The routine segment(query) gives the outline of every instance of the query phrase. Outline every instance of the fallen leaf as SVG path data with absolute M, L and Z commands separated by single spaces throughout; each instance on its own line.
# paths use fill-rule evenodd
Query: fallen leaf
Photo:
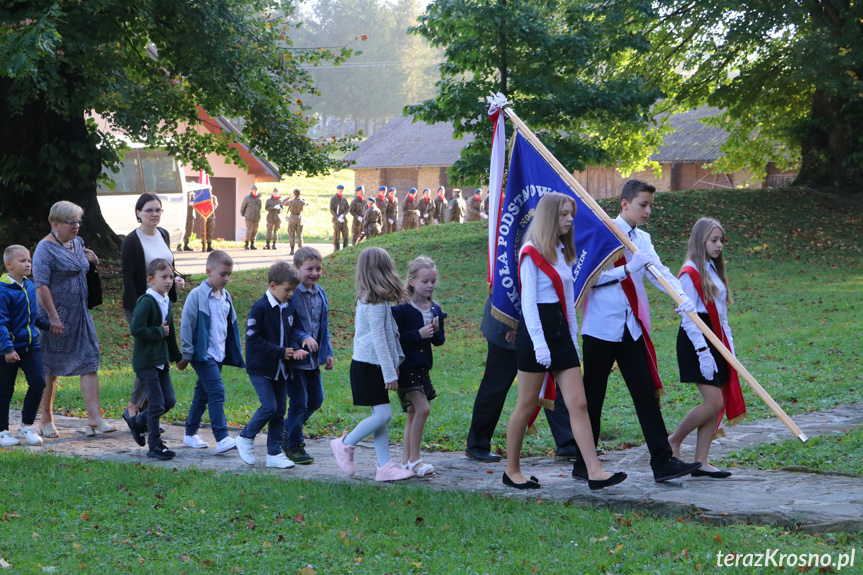
M 178 557 L 181 562 L 185 563 L 189 562 L 190 558 L 187 554 L 180 554 L 179 557 Z
M 604 536 L 600 538 L 591 537 L 589 542 L 593 543 L 605 541 L 608 539 L 608 536 Z
M 0 568 L 7 569 L 14 567 L 4 559 L 0 557 Z
M 85 521 L 89 520 L 91 518 L 91 514 L 88 512 L 86 512 L 79 515 L 79 519 Z
M 298 573 L 298 575 L 316 575 L 316 571 L 310 566 L 312 565 L 308 565 L 305 567 L 300 569 Z

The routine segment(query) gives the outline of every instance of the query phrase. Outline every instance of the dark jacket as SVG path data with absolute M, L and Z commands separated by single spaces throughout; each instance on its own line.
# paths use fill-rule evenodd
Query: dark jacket
M 47 330 L 50 326 L 48 319 L 38 313 L 35 287 L 32 281 L 25 277 L 20 285 L 4 274 L 0 279 L 0 353 L 5 355 L 14 351 L 27 352 L 40 349 L 39 344 L 39 333 L 37 329 Z
M 491 297 L 489 296 L 486 301 L 481 324 L 481 331 L 486 340 L 491 344 L 510 350 L 515 350 L 516 346 L 514 342 L 510 343 L 505 338 L 506 333 L 515 329 L 493 317 L 492 312 Z
M 310 352 L 309 356 L 303 360 L 296 360 L 298 365 L 313 366 L 326 365 L 326 357 L 334 357 L 328 325 L 328 300 L 324 289 L 318 285 L 317 289 L 322 299 L 322 311 L 319 320 L 319 334 L 309 334 L 319 343 L 319 348 L 318 352 Z M 306 289 L 300 284 L 295 291 L 294 295 L 291 299 L 292 304 L 296 307 L 298 316 L 305 329 L 312 329 L 303 319 L 309 312 L 301 298 L 306 297 L 301 291 Z
M 253 304 L 249 312 L 246 327 L 246 369 L 248 374 L 275 379 L 278 373 L 280 360 L 284 360 L 285 348 L 300 349 L 303 340 L 310 336 L 305 332 L 291 300 L 282 311 L 278 306 L 272 306 L 266 294 Z M 280 324 L 283 324 L 285 329 L 284 346 L 278 345 L 281 339 Z M 290 375 L 290 365 L 286 365 L 286 372 Z M 284 316 L 280 323 L 280 311 Z
M 424 325 L 422 313 L 409 303 L 402 304 L 391 308 L 395 320 L 399 329 L 399 338 L 405 358 L 399 367 L 423 367 L 431 369 L 433 365 L 432 345 L 439 346 L 443 345 L 445 341 L 444 320 L 447 316 L 438 304 L 432 302 L 432 311 L 434 316 L 439 318 L 440 329 L 430 338 L 423 339 L 418 332 Z
M 261 218 L 262 201 L 260 195 L 256 198 L 251 193 L 245 196 L 241 204 L 240 211 L 240 215 L 246 219 L 255 222 L 259 222 Z
M 169 306 L 166 322 L 171 329 L 167 337 L 162 327 L 162 313 L 158 303 L 151 295 L 145 293 L 137 300 L 132 321 L 130 325 L 130 333 L 135 338 L 132 360 L 133 371 L 138 371 L 178 361 L 183 358 L 177 343 L 171 304 Z
M 123 294 L 122 299 L 123 309 L 133 312 L 139 297 L 145 293 L 147 289 L 146 263 L 143 249 L 136 229 L 129 233 L 124 239 L 121 246 L 121 271 L 123 282 Z M 170 238 L 167 229 L 156 227 L 170 250 Z M 168 294 L 171 302 L 177 302 L 176 287 L 172 286 Z

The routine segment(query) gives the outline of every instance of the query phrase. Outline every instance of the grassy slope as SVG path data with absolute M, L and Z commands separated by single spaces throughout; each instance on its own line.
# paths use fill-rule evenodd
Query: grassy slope
M 799 191 L 730 191 L 719 194 L 695 192 L 661 194 L 648 228 L 663 259 L 674 271 L 682 261 L 691 224 L 702 214 L 717 217 L 725 224 L 729 239 L 726 258 L 735 300 L 729 311 L 740 360 L 789 414 L 823 409 L 859 400 L 861 350 L 856 340 L 863 303 L 860 252 L 855 231 L 863 210 L 859 204 L 847 205 L 840 199 L 815 197 Z M 385 246 L 394 257 L 402 274 L 414 256 L 427 253 L 436 259 L 441 273 L 437 298 L 448 313 L 446 345 L 436 350 L 433 380 L 439 391 L 424 437 L 429 449 L 462 450 L 474 397 L 484 367 L 485 344 L 478 330 L 485 292 L 485 227 L 477 223 L 460 226 L 446 225 L 377 239 L 369 245 Z M 323 284 L 330 298 L 333 340 L 337 361 L 336 371 L 323 375 L 327 397 L 322 411 L 311 420 L 309 430 L 314 435 L 334 435 L 365 416 L 366 410 L 351 407 L 348 374 L 353 327 L 353 278 L 356 252 L 349 249 L 326 259 Z M 131 341 L 126 335 L 119 303 L 119 282 L 109 282 L 106 303 L 94 313 L 104 353 L 102 368 L 102 403 L 109 416 L 118 417 L 126 402 L 132 376 L 129 367 Z M 698 398 L 693 386 L 678 384 L 674 346 L 678 322 L 671 300 L 651 288 L 656 346 L 668 394 L 662 403 L 667 425 L 672 429 Z M 625 387 L 614 373 L 604 413 L 602 439 L 606 446 L 617 447 L 641 443 L 642 439 Z M 243 425 L 257 406 L 256 397 L 243 371 L 226 368 L 228 421 Z M 229 287 L 242 318 L 265 289 L 264 270 L 235 274 Z M 179 402 L 168 418 L 182 421 L 188 408 L 194 382 L 192 370 L 173 373 Z M 82 415 L 83 411 L 76 380 L 65 379 L 54 402 L 58 411 Z M 535 453 L 549 452 L 552 448 L 547 426 L 540 425 L 540 435 L 528 439 L 525 450 Z M 744 389 L 751 418 L 772 417 L 769 411 L 751 391 Z M 515 395 L 513 390 L 495 437 L 495 446 L 505 446 L 505 423 Z M 400 442 L 403 419 L 399 414 L 390 431 L 394 440 Z M 23 399 L 23 383 L 19 382 L 16 404 Z

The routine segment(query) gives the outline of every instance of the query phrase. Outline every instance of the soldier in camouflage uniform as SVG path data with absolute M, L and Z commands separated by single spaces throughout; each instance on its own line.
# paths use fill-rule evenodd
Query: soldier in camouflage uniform
M 444 223 L 446 207 L 447 202 L 444 196 L 445 192 L 445 188 L 442 186 L 437 189 L 437 196 L 433 201 L 434 205 L 434 209 L 432 217 L 434 224 Z
M 343 197 L 344 185 L 338 185 L 336 194 L 331 197 L 330 206 L 334 231 L 334 250 L 339 251 L 339 239 L 341 234 L 342 240 L 342 247 L 347 247 L 348 243 L 348 229 L 346 217 L 349 210 L 348 200 Z
M 386 211 L 388 201 L 386 197 L 387 186 L 380 186 L 378 189 L 378 194 L 375 200 L 376 206 L 381 213 L 384 219 Z M 388 233 L 388 226 L 386 220 L 382 219 L 381 228 L 381 234 L 385 234 Z
M 416 229 L 418 225 L 418 210 L 416 205 L 415 196 L 417 191 L 416 188 L 411 188 L 404 200 L 402 207 L 403 214 L 402 225 L 402 229 L 405 230 Z
M 397 231 L 398 223 L 398 213 L 399 209 L 398 204 L 398 200 L 396 197 L 396 188 L 392 187 L 388 189 L 386 208 L 385 206 L 384 215 L 385 220 L 384 223 L 385 233 L 392 233 Z
M 383 219 L 382 213 L 377 206 L 377 201 L 373 198 L 368 198 L 368 207 L 364 215 L 363 224 L 365 235 L 369 239 L 381 234 L 381 226 Z
M 278 189 L 274 188 L 271 198 L 267 199 L 265 205 L 265 209 L 267 213 L 266 222 L 267 226 L 266 237 L 266 244 L 264 250 L 276 249 L 276 245 L 278 236 L 278 231 L 282 223 L 281 214 L 283 210 L 283 204 Z M 272 240 L 272 248 L 271 245 L 271 238 Z
M 251 189 L 251 193 L 244 198 L 241 204 L 240 210 L 240 214 L 245 220 L 246 225 L 245 244 L 245 249 L 257 250 L 254 244 L 261 216 L 262 203 L 258 193 L 257 185 L 253 185 Z
M 423 190 L 423 197 L 416 203 L 419 211 L 419 224 L 422 226 L 431 224 L 431 219 L 433 215 L 434 205 L 430 195 L 431 193 L 430 187 Z
M 483 212 L 482 205 L 482 190 L 478 188 L 474 192 L 473 197 L 468 202 L 466 219 L 464 220 L 468 222 L 473 221 L 478 221 L 482 219 Z
M 446 218 L 447 222 L 458 223 L 462 223 L 464 218 L 467 207 L 465 202 L 462 198 L 462 191 L 455 187 L 452 191 L 452 198 L 449 203 L 447 209 L 447 216 Z
M 351 232 L 351 245 L 355 245 L 362 229 L 363 219 L 366 210 L 366 206 L 364 198 L 364 187 L 361 185 L 356 188 L 355 197 L 352 201 L 349 208 L 349 213 L 353 216 Z
M 289 211 L 288 220 L 288 233 L 290 244 L 290 255 L 294 255 L 295 239 L 299 248 L 303 248 L 303 229 L 304 225 L 302 213 L 308 202 L 304 199 L 300 197 L 301 191 L 295 188 L 293 192 L 294 198 L 286 203 Z

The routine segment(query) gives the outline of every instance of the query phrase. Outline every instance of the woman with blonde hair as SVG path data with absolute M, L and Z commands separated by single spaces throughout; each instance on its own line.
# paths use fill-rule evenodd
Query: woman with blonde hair
M 53 404 L 58 377 L 80 376 L 80 384 L 88 415 L 85 431 L 87 436 L 116 431 L 117 427 L 110 425 L 103 421 L 100 408 L 98 370 L 100 362 L 99 343 L 94 324 L 87 307 L 88 295 L 86 275 L 91 266 L 97 266 L 99 261 L 95 253 L 85 247 L 78 233 L 83 220 L 83 208 L 65 200 L 54 204 L 49 212 L 50 233 L 40 241 L 34 252 L 32 269 L 40 312 L 49 318 L 50 330 L 42 336 L 42 350 L 46 384 L 40 407 L 42 432 L 45 437 L 55 438 L 60 437 L 53 422 Z
M 516 333 L 516 348 L 518 372 L 518 399 L 507 428 L 507 466 L 502 478 L 505 485 L 519 489 L 538 489 L 540 485 L 537 478 L 524 476 L 520 467 L 520 454 L 529 419 L 536 408 L 540 390 L 547 372 L 553 374 L 569 413 L 573 435 L 585 459 L 591 491 L 621 483 L 628 476 L 621 472 L 612 474 L 603 470 L 596 455 L 579 362 L 572 267 L 576 257 L 572 224 L 577 205 L 571 197 L 555 192 L 544 194 L 538 204 L 519 253 L 519 268 L 521 307 L 521 317 Z

